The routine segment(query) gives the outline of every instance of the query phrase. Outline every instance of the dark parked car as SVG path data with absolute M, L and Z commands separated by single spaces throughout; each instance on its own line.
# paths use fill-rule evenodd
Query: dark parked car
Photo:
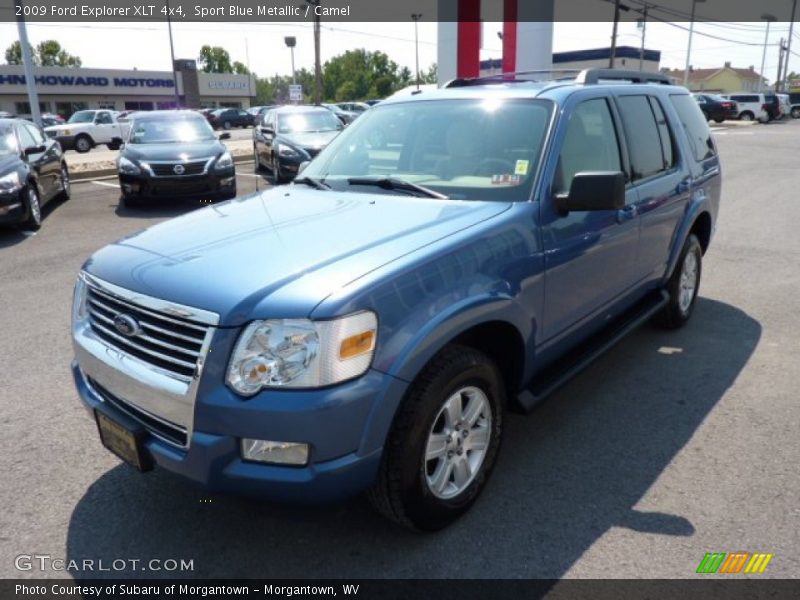
M 69 174 L 62 150 L 58 142 L 47 138 L 39 128 L 32 123 L 18 119 L 0 119 L 0 223 L 5 224 L 10 223 L 21 224 L 25 229 L 34 230 L 40 229 L 42 216 L 41 206 L 50 201 L 57 198 L 65 200 L 69 198 L 70 192 Z
M 147 199 L 172 198 L 228 199 L 236 196 L 235 168 L 232 157 L 202 116 L 193 111 L 157 111 L 137 113 L 133 118 L 129 134 L 122 147 L 117 161 L 118 173 L 123 203 L 127 206 L 135 206 Z M 224 133 L 220 137 L 224 139 L 230 134 Z
M 764 108 L 768 114 L 770 121 L 781 119 L 784 115 L 781 105 L 780 98 L 775 94 L 764 94 L 765 102 Z
M 314 106 L 285 106 L 267 112 L 260 126 L 256 127 L 253 132 L 254 150 L 257 172 L 263 165 L 271 170 L 277 183 L 284 182 L 296 175 L 301 164 L 312 159 L 343 129 L 342 123 L 327 109 Z
M 216 129 L 222 128 L 227 130 L 233 127 L 247 127 L 252 126 L 254 122 L 253 117 L 250 113 L 243 109 L 231 108 L 213 110 L 207 117 L 209 123 Z
M 348 125 L 354 121 L 358 117 L 360 113 L 350 112 L 352 111 L 346 111 L 337 105 L 333 104 L 322 104 L 321 106 L 332 112 L 344 125 Z
M 727 119 L 736 119 L 738 116 L 738 106 L 736 102 L 716 95 L 706 94 L 694 94 L 694 97 L 707 121 L 712 120 L 718 123 L 722 123 Z

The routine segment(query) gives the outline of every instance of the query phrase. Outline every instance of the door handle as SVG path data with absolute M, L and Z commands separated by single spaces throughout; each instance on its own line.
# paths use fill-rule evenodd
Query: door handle
M 629 205 L 617 211 L 616 218 L 617 222 L 621 223 L 632 220 L 634 218 L 638 215 L 638 211 L 635 205 Z
M 678 184 L 677 189 L 677 194 L 682 194 L 688 192 L 691 186 L 692 180 L 689 178 L 683 180 Z

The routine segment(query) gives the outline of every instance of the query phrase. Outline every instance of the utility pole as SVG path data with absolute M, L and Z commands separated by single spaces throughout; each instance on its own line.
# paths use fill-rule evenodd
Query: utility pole
M 775 89 L 776 93 L 782 91 L 782 72 L 784 57 L 784 38 L 781 38 L 779 45 L 779 55 L 778 68 L 776 80 Z
M 618 24 L 620 16 L 621 0 L 615 0 L 615 6 L 613 28 L 612 33 L 609 63 L 609 68 L 613 69 L 615 65 L 615 60 L 617 40 Z
M 16 0 L 15 4 L 18 8 L 18 12 L 17 23 L 25 76 L 27 92 L 33 121 L 37 126 L 41 127 L 42 123 L 38 95 L 36 88 L 31 49 L 28 39 L 25 21 L 23 15 L 23 0 Z
M 645 46 L 646 33 L 647 19 L 649 6 L 645 3 L 644 6 L 642 24 L 642 32 L 640 54 L 639 71 L 643 71 L 643 66 Z
M 321 26 L 319 12 L 317 9 L 320 6 L 321 0 L 313 0 L 312 4 L 314 5 L 314 32 L 315 54 L 315 104 L 321 104 L 322 96 L 321 54 L 320 51 L 320 34 Z
M 791 55 L 794 22 L 796 17 L 797 4 L 797 0 L 793 0 L 793 6 L 790 21 L 790 25 L 786 50 L 785 57 L 784 78 L 785 82 L 783 87 L 784 91 L 788 91 L 789 60 Z
M 695 18 L 696 4 L 699 2 L 705 2 L 705 0 L 693 0 L 692 4 L 691 17 L 689 32 L 689 36 L 686 59 L 683 84 L 684 87 L 688 87 L 690 70 L 691 65 L 690 61 L 692 45 L 693 33 Z
M 760 79 L 758 92 L 764 92 L 764 73 L 767 49 L 768 47 L 770 26 L 772 22 L 776 21 L 777 19 L 773 14 L 764 13 L 761 17 L 762 20 L 766 21 L 766 28 L 765 39 L 762 57 L 761 67 L 759 75 Z

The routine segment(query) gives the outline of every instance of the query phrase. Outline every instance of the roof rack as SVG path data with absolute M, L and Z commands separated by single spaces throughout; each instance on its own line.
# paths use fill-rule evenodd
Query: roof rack
M 596 84 L 606 81 L 624 81 L 641 84 L 654 83 L 668 85 L 673 85 L 672 80 L 666 74 L 629 70 L 595 68 L 582 70 L 574 69 L 549 69 L 500 73 L 471 78 L 457 78 L 446 83 L 443 87 L 448 88 L 464 87 L 497 83 L 527 83 L 539 81 L 572 81 L 583 84 Z M 560 76 L 552 76 L 556 74 Z
M 672 81 L 666 74 L 630 70 L 610 69 L 594 68 L 596 69 L 584 69 L 576 78 L 576 83 L 591 84 L 597 84 L 604 80 L 607 81 L 625 81 L 642 84 L 651 83 L 655 83 L 667 85 L 672 85 Z
M 528 83 L 540 81 L 549 81 L 572 80 L 582 72 L 578 69 L 544 69 L 540 70 L 533 70 L 491 74 L 472 78 L 460 78 L 454 79 L 444 84 L 444 88 L 464 87 L 496 83 Z

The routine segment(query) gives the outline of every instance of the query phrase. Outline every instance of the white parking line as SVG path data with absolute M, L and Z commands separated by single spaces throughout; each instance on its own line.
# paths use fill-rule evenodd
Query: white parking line
M 119 185 L 114 183 L 99 181 L 94 181 L 90 182 L 93 183 L 97 185 L 115 188 L 119 189 Z

